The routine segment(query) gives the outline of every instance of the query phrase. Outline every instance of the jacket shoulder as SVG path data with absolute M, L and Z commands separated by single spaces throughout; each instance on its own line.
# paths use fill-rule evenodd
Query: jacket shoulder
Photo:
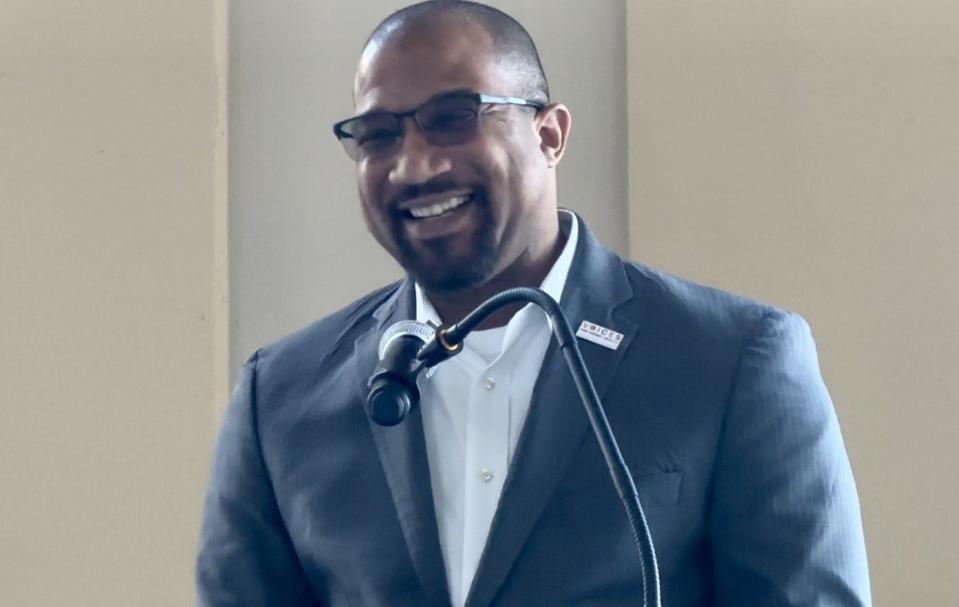
M 680 334 L 731 338 L 739 342 L 750 337 L 760 330 L 764 320 L 792 318 L 798 320 L 798 316 L 789 311 L 764 302 L 699 283 L 636 262 L 624 260 L 624 267 L 628 280 L 644 309 L 645 316 L 652 321 L 672 327 Z
M 355 341 L 376 323 L 374 312 L 389 301 L 396 293 L 402 283 L 398 281 L 371 292 L 333 313 L 316 321 L 305 327 L 259 349 L 254 355 L 259 369 L 268 373 L 282 371 L 289 373 L 304 371 L 304 367 L 318 368 L 329 363 L 331 359 L 338 359 L 351 354 Z

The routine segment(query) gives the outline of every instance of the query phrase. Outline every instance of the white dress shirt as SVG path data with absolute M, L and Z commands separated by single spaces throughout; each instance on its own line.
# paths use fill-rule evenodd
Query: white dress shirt
M 439 535 L 453 607 L 463 607 L 477 569 L 521 430 L 529 409 L 532 392 L 551 338 L 547 317 L 538 307 L 528 304 L 511 318 L 506 326 L 472 333 L 465 338 L 463 352 L 435 367 L 432 374 L 419 376 L 423 421 Z M 559 301 L 568 276 L 578 236 L 577 219 L 572 213 L 561 211 L 570 221 L 569 234 L 563 249 L 540 288 Z M 420 287 L 416 285 L 416 321 L 439 323 L 440 318 Z

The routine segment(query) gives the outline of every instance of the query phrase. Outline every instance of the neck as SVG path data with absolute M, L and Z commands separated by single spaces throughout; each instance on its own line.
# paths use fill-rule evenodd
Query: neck
M 481 285 L 471 288 L 450 291 L 423 289 L 444 323 L 458 322 L 486 300 L 504 290 L 517 287 L 539 288 L 563 250 L 568 235 L 561 232 L 557 221 L 554 228 L 551 238 L 545 239 L 546 243 L 539 251 L 528 250 L 517 260 Z M 481 330 L 504 326 L 526 304 L 516 303 L 501 308 L 485 319 L 477 328 Z

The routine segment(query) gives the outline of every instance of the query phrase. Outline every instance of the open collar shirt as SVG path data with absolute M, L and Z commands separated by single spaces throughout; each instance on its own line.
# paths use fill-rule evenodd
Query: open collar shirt
M 476 573 L 519 436 L 529 410 L 532 392 L 551 338 L 548 320 L 538 307 L 528 304 L 513 316 L 506 326 L 472 333 L 465 338 L 463 352 L 419 377 L 423 422 L 439 536 L 453 607 L 463 607 Z M 540 288 L 556 300 L 560 300 L 572 262 L 578 236 L 577 218 L 571 212 L 561 211 L 561 226 L 568 217 L 568 236 L 563 249 Z M 415 285 L 416 321 L 441 324 L 441 319 L 421 288 Z

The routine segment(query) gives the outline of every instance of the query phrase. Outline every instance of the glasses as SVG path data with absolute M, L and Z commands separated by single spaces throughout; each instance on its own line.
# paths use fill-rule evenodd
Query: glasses
M 346 152 L 353 160 L 386 158 L 396 152 L 400 147 L 404 134 L 404 118 L 412 117 L 423 136 L 431 145 L 444 146 L 460 144 L 469 140 L 477 133 L 481 108 L 487 105 L 515 105 L 535 108 L 537 112 L 545 107 L 544 103 L 513 97 L 494 96 L 468 91 L 456 91 L 435 96 L 416 108 L 404 112 L 374 111 L 338 122 L 333 127 L 334 133 L 343 146 Z

